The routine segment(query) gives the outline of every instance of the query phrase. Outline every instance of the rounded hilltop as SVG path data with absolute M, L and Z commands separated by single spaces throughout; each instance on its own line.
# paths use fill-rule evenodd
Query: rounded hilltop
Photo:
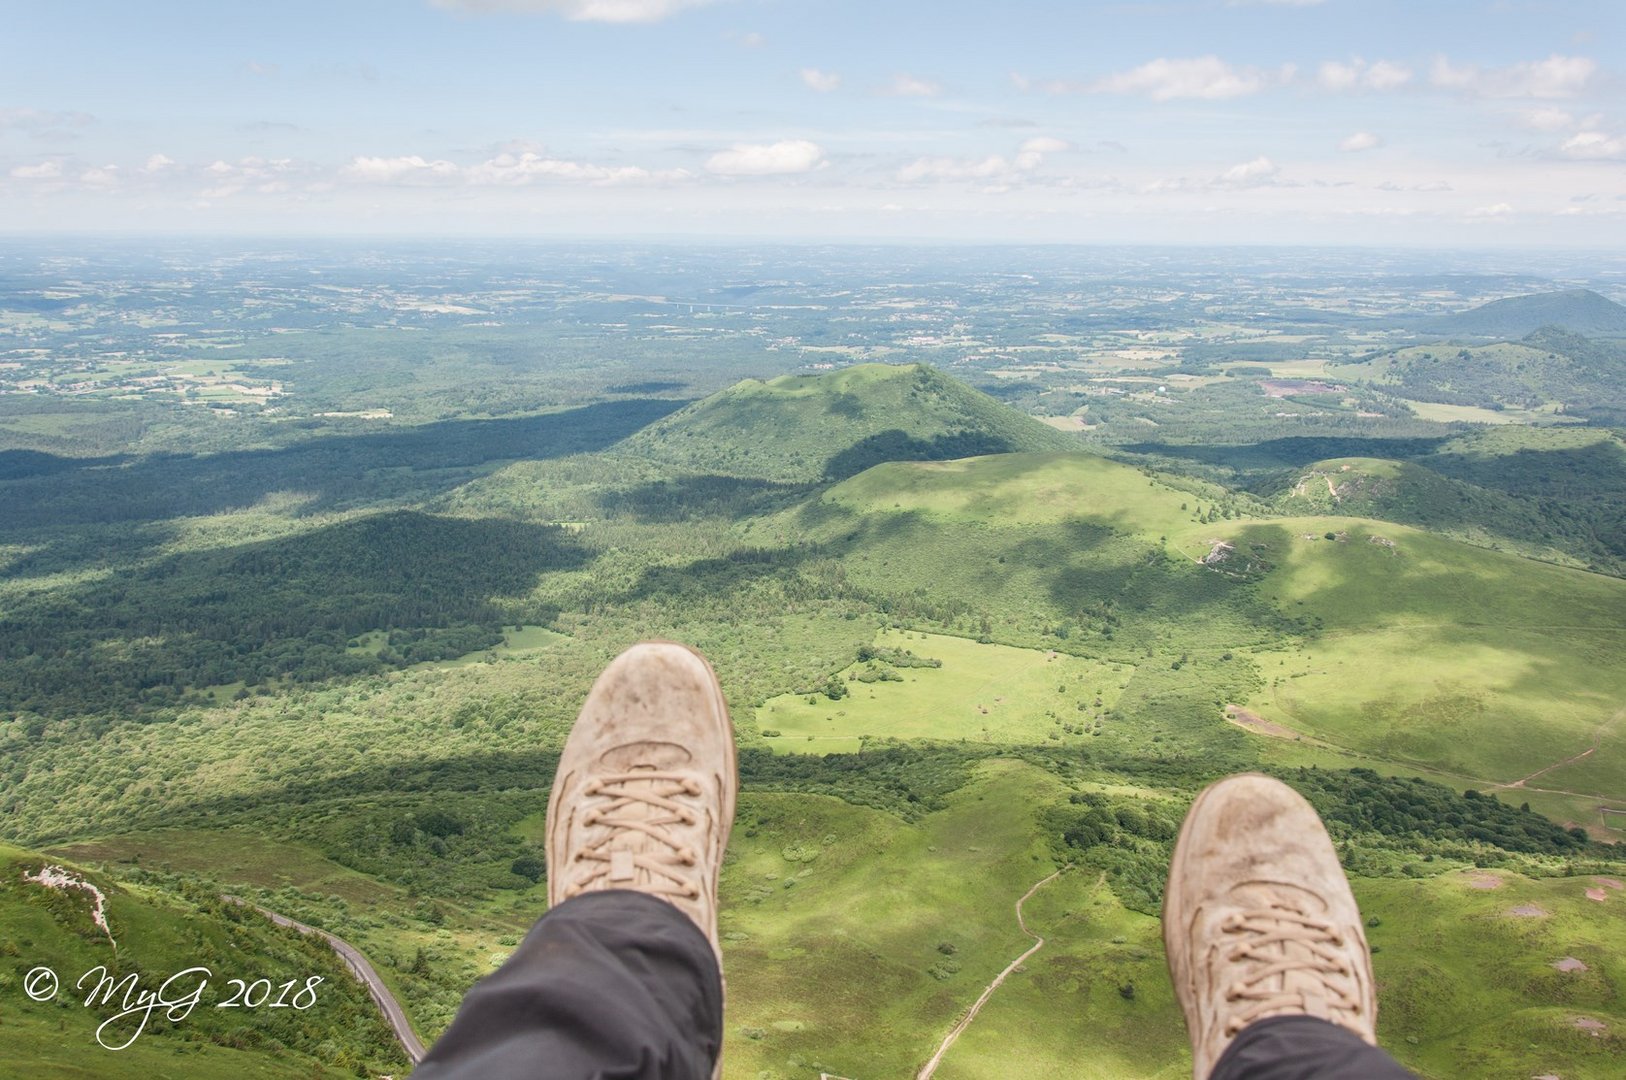
M 825 373 L 780 376 L 767 381 L 748 379 L 691 404 L 638 433 L 623 444 L 623 452 L 697 470 L 789 482 L 839 480 L 887 460 L 940 460 L 986 454 L 1073 449 L 1076 441 L 925 364 L 862 364 Z

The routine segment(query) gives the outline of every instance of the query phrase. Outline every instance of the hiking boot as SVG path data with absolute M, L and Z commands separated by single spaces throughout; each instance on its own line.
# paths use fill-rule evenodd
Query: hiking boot
M 1195 1080 L 1206 1080 L 1228 1045 L 1244 1027 L 1262 1018 L 1290 1015 L 1312 1015 L 1344 1027 L 1375 1046 L 1376 999 L 1369 955 L 1358 910 L 1330 839 L 1313 807 L 1284 783 L 1262 775 L 1244 773 L 1209 786 L 1192 804 L 1175 844 L 1163 908 L 1163 933 L 1171 976 L 1192 1043 Z
M 737 778 L 732 727 L 717 678 L 706 659 L 684 645 L 646 641 L 619 655 L 597 679 L 562 751 L 548 807 L 546 848 L 550 907 L 585 892 L 613 889 L 640 891 L 672 904 L 691 918 L 707 936 L 722 966 L 717 927 L 717 887 L 722 860 L 735 812 Z

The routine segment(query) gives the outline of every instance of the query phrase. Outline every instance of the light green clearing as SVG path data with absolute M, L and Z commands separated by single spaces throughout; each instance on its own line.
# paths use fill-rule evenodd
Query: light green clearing
M 903 462 L 878 465 L 828 490 L 823 499 L 862 514 L 918 512 L 952 519 L 994 522 L 1002 526 L 1055 523 L 1081 518 L 1097 519 L 1125 533 L 1168 534 L 1190 528 L 1191 514 L 1180 506 L 1219 495 L 1200 496 L 1151 480 L 1138 469 L 1092 455 L 1031 453 L 1002 455 L 937 462 Z
M 782 736 L 769 742 L 777 751 L 827 753 L 857 751 L 860 737 L 920 739 L 965 739 L 1001 743 L 1032 743 L 1046 740 L 1062 724 L 1080 726 L 1113 705 L 1128 674 L 1100 663 L 1058 653 L 974 642 L 967 639 L 897 630 L 881 630 L 873 640 L 877 648 L 910 650 L 917 656 L 942 660 L 941 668 L 893 668 L 904 681 L 859 682 L 853 677 L 873 665 L 857 662 L 840 672 L 850 695 L 835 701 L 820 693 L 809 695 L 786 694 L 768 700 L 755 712 L 759 731 L 778 730 Z
M 1418 418 L 1443 422 L 1461 422 L 1500 425 L 1544 423 L 1565 423 L 1586 424 L 1584 418 L 1563 416 L 1549 407 L 1531 410 L 1510 407 L 1500 411 L 1479 407 L 1407 400 L 1407 405 Z
M 525 658 L 550 647 L 570 640 L 569 636 L 539 625 L 524 625 L 517 628 L 508 627 L 503 630 L 504 642 L 487 649 L 476 650 L 448 660 L 422 662 L 401 669 L 405 671 L 414 671 L 459 668 L 495 660 Z M 378 655 L 387 645 L 388 631 L 370 631 L 353 640 L 346 648 L 352 654 Z

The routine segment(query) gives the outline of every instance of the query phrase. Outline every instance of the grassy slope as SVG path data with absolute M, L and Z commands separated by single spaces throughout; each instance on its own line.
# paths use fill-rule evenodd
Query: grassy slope
M 1178 506 L 1194 497 L 1149 481 L 1133 469 L 1081 456 L 1026 456 L 881 466 L 832 489 L 824 502 L 856 513 L 859 539 L 848 561 L 853 573 L 900 579 L 904 554 L 934 570 L 932 588 L 969 595 L 993 590 L 1039 609 L 1085 602 L 1096 579 L 1128 606 L 1140 600 L 1100 564 L 1121 561 L 1126 550 L 1166 550 L 1188 562 L 1143 569 L 1164 579 L 1138 616 L 1170 633 L 1251 651 L 1271 691 L 1260 700 L 1267 715 L 1329 741 L 1380 756 L 1506 783 L 1588 748 L 1596 737 L 1611 735 L 1626 688 L 1626 582 L 1488 551 L 1395 524 L 1327 517 L 1195 524 Z M 1269 564 L 1252 582 L 1230 582 L 1196 563 L 1221 538 Z M 1606 745 L 1585 761 L 1585 774 L 1599 795 L 1626 795 L 1626 761 Z M 1251 600 L 1282 619 L 1307 619 L 1308 635 L 1288 635 L 1246 611 Z M 982 551 L 955 560 L 938 554 L 956 539 L 1012 553 L 1008 563 Z M 1048 551 L 1034 551 L 1044 526 L 1075 528 L 1078 543 L 1069 549 L 1060 535 Z M 1184 599 L 1188 614 L 1148 605 Z M 1094 643 L 1109 654 L 1118 644 Z
M 1385 1044 L 1404 1062 L 1428 1076 L 1524 1076 L 1555 1074 L 1570 1080 L 1598 1080 L 1619 1075 L 1619 1063 L 1626 1050 L 1626 1002 L 1620 990 L 1626 971 L 1626 894 L 1612 889 L 1603 903 L 1584 897 L 1595 878 L 1527 879 L 1514 874 L 1461 872 L 1423 880 L 1359 880 L 1356 889 L 1363 913 L 1380 924 L 1368 931 L 1380 990 L 1379 1029 Z M 1596 1037 L 1573 1026 L 1580 1016 L 1604 1022 L 1607 1031 Z M 1587 964 L 1587 972 L 1562 973 L 1551 965 L 1566 956 Z M 1502 887 L 1490 890 L 1471 889 L 1470 880 L 1487 877 L 1501 879 Z M 1540 908 L 1549 915 L 1524 917 L 1508 914 L 1516 907 Z
M 1546 561 L 1582 566 L 1582 560 L 1551 545 L 1551 521 L 1533 504 L 1468 482 L 1439 475 L 1421 464 L 1377 458 L 1340 458 L 1316 462 L 1297 472 L 1272 499 L 1275 506 L 1288 515 L 1324 514 L 1373 518 L 1413 525 L 1486 546 L 1502 544 Z
M 334 1058 L 340 1047 L 310 1055 L 277 1045 L 308 1023 L 365 1033 L 372 1068 L 399 1067 L 402 1058 L 362 987 L 341 967 L 327 946 L 275 928 L 254 916 L 241 917 L 188 903 L 171 893 L 112 880 L 68 863 L 68 868 L 97 885 L 107 896 L 107 919 L 118 944 L 117 952 L 90 922 L 90 898 L 78 891 L 56 892 L 20 880 L 43 864 L 64 865 L 62 860 L 0 844 L 0 955 L 5 955 L 5 1064 L 19 1075 L 50 1077 L 220 1077 L 338 1077 L 355 1073 Z M 96 1027 L 118 1009 L 86 1006 L 72 984 L 99 964 L 119 973 L 142 972 L 142 985 L 151 990 L 167 976 L 201 964 L 214 972 L 201 1003 L 186 1019 L 173 1024 L 159 1013 L 129 1049 L 109 1052 L 96 1044 Z M 326 977 L 309 1012 L 216 1008 L 235 990 L 225 980 L 268 978 L 277 984 L 315 974 Z M 20 989 L 23 974 L 41 964 L 57 971 L 62 986 L 54 1003 L 31 1002 Z M 107 1040 L 117 1046 L 134 1029 L 122 1025 L 108 1030 Z
M 1239 543 L 1263 545 L 1277 566 L 1258 583 L 1283 610 L 1302 610 L 1320 621 L 1321 629 L 1307 643 L 1260 648 L 1254 654 L 1270 684 L 1258 711 L 1295 729 L 1380 757 L 1429 766 L 1484 780 L 1510 782 L 1587 749 L 1621 724 L 1620 705 L 1626 694 L 1626 582 L 1477 549 L 1399 526 L 1348 519 L 1312 518 L 1247 524 L 1227 531 Z M 1618 797 L 1626 791 L 1626 758 L 1607 746 L 1591 755 L 1593 794 Z M 1324 530 L 1344 535 L 1343 541 L 1325 541 Z
M 947 808 L 910 827 L 886 815 L 811 796 L 757 795 L 743 801 L 724 881 L 723 926 L 730 995 L 726 1076 L 745 1078 L 767 1069 L 775 1076 L 806 1077 L 817 1066 L 843 1076 L 907 1076 L 926 1060 L 959 1013 L 1003 967 L 1031 943 L 1016 927 L 1012 906 L 1021 893 L 1057 868 L 1035 823 L 1036 809 L 1066 793 L 1058 781 L 1034 767 L 997 760 L 984 766 L 977 781 L 953 795 Z M 1013 1054 L 1009 1076 L 1026 1076 Z M 936 965 L 945 977 L 939 980 L 927 972 Z
M 908 1075 L 927 1057 L 956 1015 L 1000 969 L 1032 943 L 1016 933 L 1011 904 L 1054 866 L 1033 828 L 1036 810 L 1067 792 L 1053 778 L 1021 763 L 993 760 L 944 809 L 915 825 L 815 796 L 755 795 L 744 799 L 725 876 L 723 918 L 730 991 L 726 1076 L 809 1077 L 821 1069 L 843 1076 Z M 1594 877 L 1532 880 L 1507 871 L 1488 872 L 1504 884 L 1494 891 L 1468 887 L 1479 871 L 1453 871 L 1431 879 L 1355 879 L 1356 896 L 1374 925 L 1382 1042 L 1423 1076 L 1608 1075 L 1626 1019 L 1620 988 L 1626 945 L 1626 893 L 1611 890 L 1603 903 L 1585 898 Z M 1165 973 L 1158 920 L 1123 908 L 1092 872 L 1074 871 L 1045 886 L 1027 903 L 1027 921 L 1048 943 L 1004 984 L 943 1061 L 941 1076 L 1175 1078 L 1190 1068 L 1182 1025 Z M 938 982 L 928 974 L 947 942 L 960 969 Z M 1597 1039 L 1572 1027 L 1577 1016 L 1601 1020 L 1610 1032 Z M 1567 955 L 1589 964 L 1587 973 L 1563 974 L 1549 965 Z M 1528 903 L 1550 915 L 1523 919 L 1507 912 Z

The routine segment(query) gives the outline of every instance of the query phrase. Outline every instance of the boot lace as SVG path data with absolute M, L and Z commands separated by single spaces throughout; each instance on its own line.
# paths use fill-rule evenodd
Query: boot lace
M 1327 921 L 1284 906 L 1243 909 L 1228 916 L 1220 926 L 1223 932 L 1244 938 L 1231 949 L 1227 957 L 1230 962 L 1257 965 L 1226 989 L 1227 1002 L 1247 1002 L 1225 1023 L 1225 1036 L 1234 1036 L 1255 1020 L 1276 1012 L 1304 1013 L 1326 1019 L 1333 1010 L 1356 1014 L 1362 1011 L 1342 934 Z M 1310 978 L 1307 986 L 1304 979 L 1288 979 L 1294 974 Z
M 686 773 L 639 770 L 596 777 L 582 791 L 590 804 L 580 821 L 583 826 L 603 826 L 605 830 L 598 842 L 578 849 L 567 872 L 573 875 L 564 892 L 567 898 L 593 889 L 631 887 L 641 868 L 647 879 L 639 891 L 696 900 L 701 893 L 690 872 L 697 864 L 698 854 L 669 831 L 673 825 L 693 826 L 700 821 L 695 811 L 676 801 L 678 797 L 702 795 L 698 780 Z M 631 832 L 641 834 L 654 842 L 650 851 L 633 851 L 616 844 Z

